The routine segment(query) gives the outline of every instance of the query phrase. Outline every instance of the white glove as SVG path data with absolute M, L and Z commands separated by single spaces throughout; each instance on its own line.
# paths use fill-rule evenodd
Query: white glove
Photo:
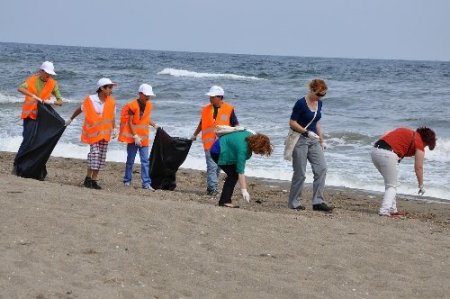
M 246 202 L 250 202 L 250 195 L 247 190 L 248 189 L 241 189 L 241 191 L 243 198 Z
M 307 133 L 309 138 L 316 139 L 320 139 L 319 135 L 317 135 L 317 134 L 313 132 L 308 130 Z
M 65 126 L 69 126 L 71 124 L 72 120 L 73 119 L 69 118 L 65 120 Z
M 37 96 L 33 94 L 32 97 L 34 99 L 41 103 L 43 103 L 43 100 L 41 99 Z
M 419 196 L 423 196 L 425 192 L 425 190 L 423 186 L 424 185 L 420 186 L 419 187 L 418 194 Z
M 116 128 L 114 128 L 112 134 L 112 139 L 116 139 L 118 136 L 118 129 Z
M 197 137 L 196 135 L 192 135 L 190 138 L 190 140 L 194 141 L 198 138 Z
M 133 136 L 135 145 L 140 147 L 142 145 L 142 141 L 141 137 L 136 134 Z

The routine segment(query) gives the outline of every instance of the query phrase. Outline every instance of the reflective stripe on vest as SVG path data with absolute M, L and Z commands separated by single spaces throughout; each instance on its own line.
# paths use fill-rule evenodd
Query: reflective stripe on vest
M 142 118 L 140 118 L 140 107 L 137 98 L 124 106 L 121 112 L 120 131 L 118 140 L 122 142 L 129 143 L 134 143 L 134 138 L 130 127 L 129 120 L 132 116 L 132 122 L 134 131 L 141 139 L 141 146 L 149 146 L 150 141 L 149 136 L 150 131 L 149 129 L 153 104 L 148 100 L 146 103 Z M 133 115 L 129 115 L 129 111 L 133 112 Z
M 111 138 L 111 134 L 113 129 L 114 124 L 115 110 L 115 101 L 113 97 L 108 97 L 105 99 L 103 113 L 102 115 L 98 115 L 95 110 L 94 106 L 89 96 L 83 101 L 83 111 L 85 114 L 85 118 L 82 129 L 81 137 L 81 141 L 85 143 L 92 144 L 96 143 L 102 140 L 109 142 Z
M 218 125 L 230 125 L 230 120 L 232 112 L 234 108 L 233 106 L 227 103 L 223 102 L 221 106 L 218 111 L 215 121 L 213 115 L 213 107 L 210 103 L 204 107 L 201 114 L 202 130 L 202 139 L 203 145 L 205 150 L 209 150 L 214 142 L 217 138 L 215 131 L 215 127 Z
M 42 89 L 38 95 L 37 89 L 37 85 L 38 75 L 35 74 L 26 79 L 25 81 L 27 85 L 27 91 L 37 96 L 45 101 L 50 99 L 53 90 L 56 84 L 56 82 L 53 78 L 49 78 L 45 83 Z M 24 119 L 26 118 L 37 119 L 37 101 L 29 96 L 25 96 L 25 100 L 22 107 L 22 111 L 21 118 Z

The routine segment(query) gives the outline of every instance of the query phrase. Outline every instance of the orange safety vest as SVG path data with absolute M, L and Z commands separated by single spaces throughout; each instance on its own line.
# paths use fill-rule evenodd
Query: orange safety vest
M 204 149 L 209 151 L 217 137 L 215 130 L 216 125 L 230 125 L 230 118 L 234 107 L 230 104 L 223 102 L 217 113 L 216 119 L 213 118 L 213 108 L 212 104 L 208 104 L 202 109 L 201 116 L 202 138 Z
M 81 137 L 81 141 L 88 144 L 93 144 L 98 142 L 102 140 L 109 142 L 111 138 L 111 134 L 113 130 L 115 114 L 115 101 L 113 97 L 107 97 L 104 103 L 104 109 L 102 115 L 97 114 L 95 110 L 94 106 L 89 96 L 83 101 L 83 111 L 85 114 L 85 118 L 82 129 Z
M 150 129 L 149 131 L 150 119 L 153 105 L 148 99 L 141 119 L 140 116 L 140 107 L 137 98 L 124 106 L 121 112 L 120 131 L 118 139 L 119 141 L 129 143 L 134 143 L 134 138 L 130 127 L 129 120 L 131 116 L 132 118 L 132 122 L 135 134 L 137 134 L 141 139 L 141 146 L 149 146 L 149 137 Z M 129 114 L 129 110 L 133 112 L 132 116 Z
M 35 74 L 26 79 L 27 89 L 30 92 L 45 101 L 50 99 L 53 90 L 57 82 L 52 78 L 50 78 L 46 81 L 44 86 L 39 94 L 37 92 L 37 85 L 38 75 Z M 25 96 L 25 100 L 23 104 L 21 118 L 24 119 L 28 118 L 33 119 L 37 119 L 37 101 L 29 96 Z

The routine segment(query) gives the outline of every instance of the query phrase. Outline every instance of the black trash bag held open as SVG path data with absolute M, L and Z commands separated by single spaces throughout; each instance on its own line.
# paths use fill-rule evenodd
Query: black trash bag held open
M 173 190 L 176 188 L 176 172 L 185 160 L 192 144 L 192 140 L 178 137 L 171 137 L 162 129 L 158 127 L 150 155 L 150 168 L 149 173 L 151 180 L 151 184 L 154 189 Z
M 15 162 L 16 166 L 15 171 L 16 175 L 27 178 L 32 178 L 40 180 L 44 180 L 47 174 L 46 164 L 54 148 L 59 140 L 65 129 L 65 121 L 61 117 L 50 105 L 38 103 L 38 116 L 36 121 L 36 125 L 29 144 L 20 155 L 16 155 Z

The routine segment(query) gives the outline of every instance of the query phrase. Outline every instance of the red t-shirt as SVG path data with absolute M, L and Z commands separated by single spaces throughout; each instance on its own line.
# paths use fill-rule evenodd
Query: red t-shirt
M 387 133 L 380 138 L 390 145 L 393 151 L 400 157 L 409 157 L 414 156 L 417 149 L 423 151 L 425 147 L 420 135 L 414 130 L 407 128 L 397 128 Z M 415 140 L 413 141 L 413 135 Z

